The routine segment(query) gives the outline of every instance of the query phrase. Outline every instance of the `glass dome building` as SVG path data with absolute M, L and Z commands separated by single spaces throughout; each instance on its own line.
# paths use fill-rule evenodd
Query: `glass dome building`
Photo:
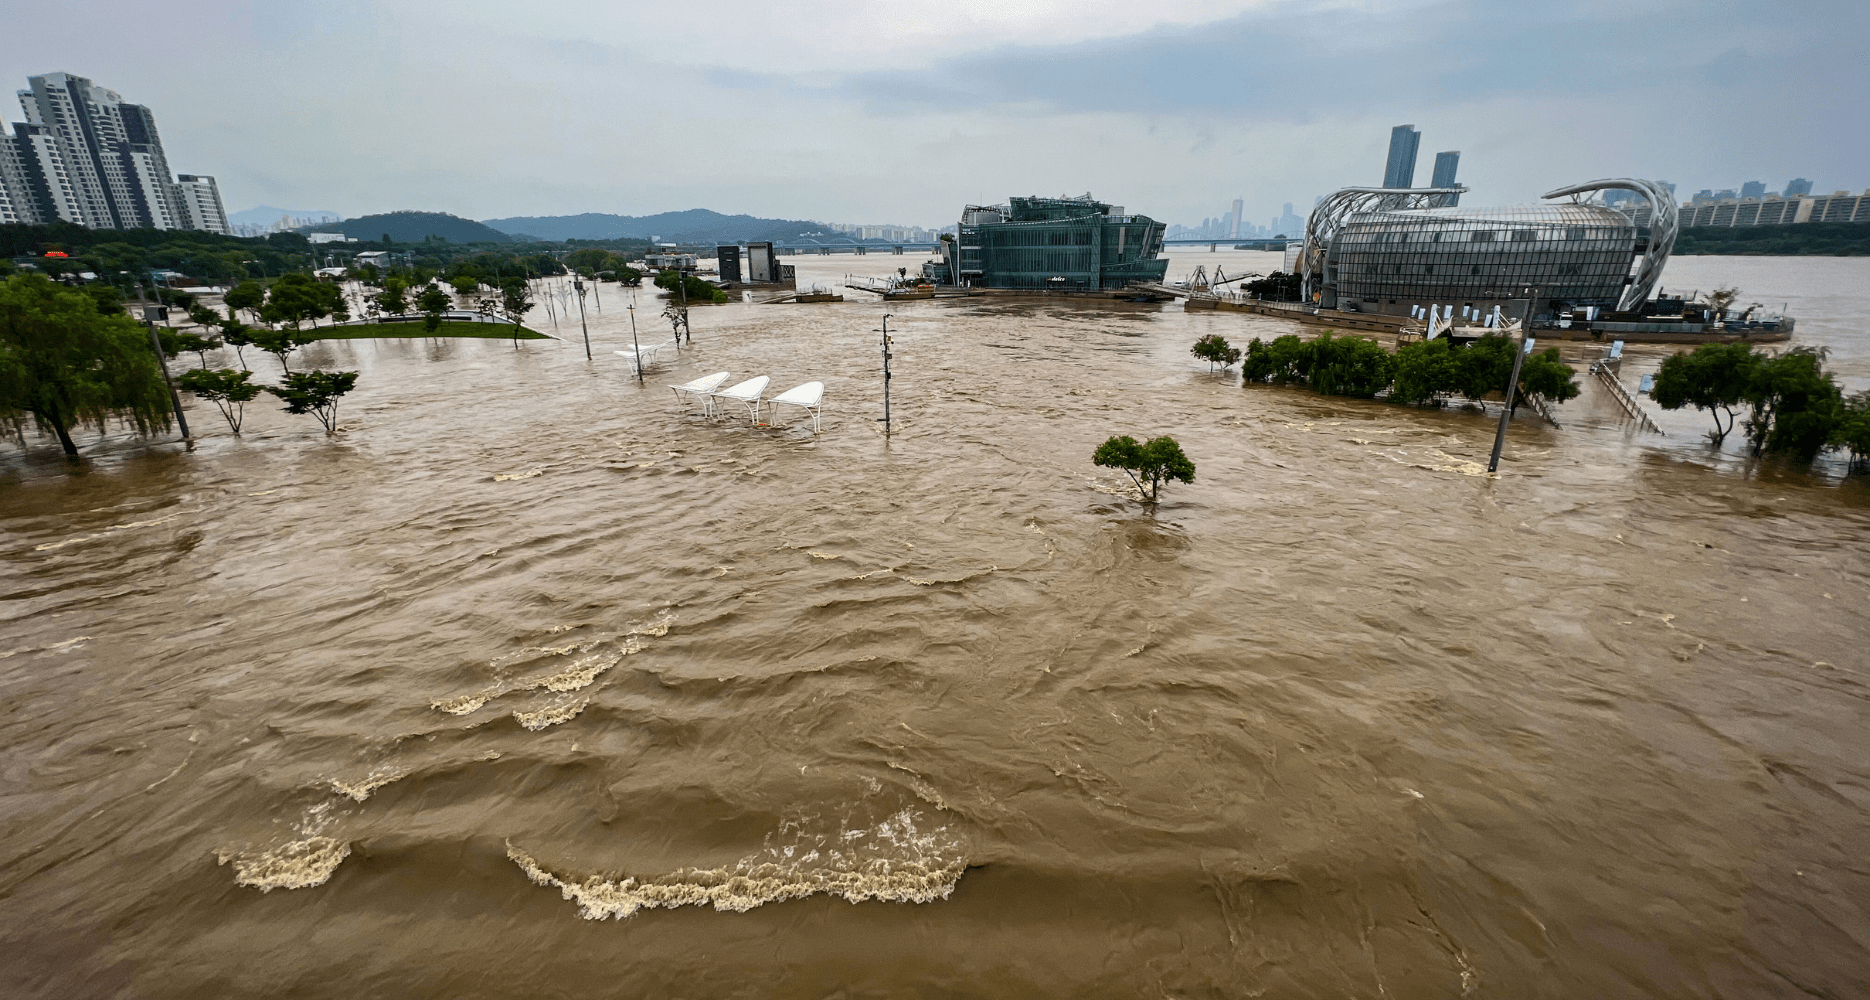
M 1320 307 L 1348 311 L 1405 315 L 1415 306 L 1458 304 L 1486 312 L 1499 305 L 1506 316 L 1537 321 L 1567 309 L 1592 305 L 1611 312 L 1637 309 L 1648 297 L 1674 244 L 1676 220 L 1674 200 L 1664 187 L 1642 180 L 1593 181 L 1547 194 L 1547 200 L 1572 195 L 1572 201 L 1495 208 L 1429 207 L 1439 190 L 1346 189 L 1322 201 L 1309 219 L 1302 270 Z M 1638 226 L 1631 215 L 1579 197 L 1610 188 L 1635 189 L 1650 201 L 1649 226 Z

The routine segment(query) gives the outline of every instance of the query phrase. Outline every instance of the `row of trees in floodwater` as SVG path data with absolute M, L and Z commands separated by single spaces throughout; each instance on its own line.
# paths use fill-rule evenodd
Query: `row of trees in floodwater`
M 1371 399 L 1380 397 L 1417 406 L 1436 406 L 1455 396 L 1476 401 L 1504 391 L 1512 373 L 1518 341 L 1503 335 L 1486 335 L 1460 347 L 1447 337 L 1407 344 L 1392 352 L 1373 341 L 1359 337 L 1339 337 L 1329 330 L 1311 341 L 1290 334 L 1267 341 L 1255 337 L 1242 352 L 1217 335 L 1204 336 L 1191 348 L 1194 355 L 1224 367 L 1240 362 L 1246 384 L 1302 385 L 1322 394 Z M 1520 367 L 1518 391 L 1534 393 L 1559 403 L 1579 395 L 1575 372 L 1561 360 L 1556 348 L 1526 356 Z
M 1754 350 L 1748 343 L 1706 344 L 1664 360 L 1656 376 L 1651 395 L 1657 405 L 1670 410 L 1691 406 L 1711 414 L 1716 428 L 1707 435 L 1718 448 L 1745 411 L 1743 427 L 1751 454 L 1779 453 L 1808 463 L 1825 450 L 1847 450 L 1854 466 L 1870 461 L 1870 391 L 1846 396 L 1826 368 L 1824 348 L 1801 347 L 1774 354 Z
M 151 330 L 124 313 L 122 307 L 35 274 L 21 274 L 0 282 L 0 420 L 24 443 L 26 424 L 57 438 L 67 456 L 79 454 L 71 431 L 88 426 L 102 432 L 113 419 L 145 435 L 168 430 L 175 408 L 162 360 L 151 342 Z M 303 342 L 288 331 L 256 330 L 243 341 L 280 358 L 283 375 L 278 385 L 253 384 L 251 371 L 197 368 L 182 374 L 177 384 L 215 402 L 238 433 L 242 408 L 263 391 L 280 398 L 288 412 L 315 415 L 329 432 L 335 429 L 337 400 L 355 386 L 357 372 L 289 371 L 286 358 Z M 171 345 L 178 350 L 207 350 L 217 346 L 194 334 L 192 342 L 172 333 Z
M 1824 348 L 1799 347 L 1773 354 L 1743 342 L 1702 345 L 1664 360 L 1656 376 L 1651 399 L 1666 411 L 1692 406 L 1712 414 L 1716 429 L 1707 436 L 1717 448 L 1737 424 L 1744 428 L 1752 455 L 1779 454 L 1808 463 L 1827 450 L 1848 451 L 1853 467 L 1870 462 L 1870 391 L 1846 395 L 1826 367 Z M 1322 394 L 1391 401 L 1418 406 L 1439 406 L 1451 399 L 1480 400 L 1504 391 L 1512 372 L 1517 339 L 1494 333 L 1460 346 L 1447 337 L 1409 343 L 1392 352 L 1363 337 L 1338 337 L 1328 331 L 1312 341 L 1288 334 L 1267 342 L 1255 337 L 1243 351 L 1216 334 L 1201 337 L 1190 350 L 1196 356 L 1224 368 L 1240 362 L 1245 384 L 1302 385 Z M 1525 356 L 1516 389 L 1559 404 L 1580 394 L 1576 373 L 1554 348 Z

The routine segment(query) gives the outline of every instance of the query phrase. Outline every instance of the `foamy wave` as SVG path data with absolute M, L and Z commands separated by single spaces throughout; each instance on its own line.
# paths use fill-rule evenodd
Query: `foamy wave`
M 274 850 L 257 853 L 217 852 L 218 864 L 234 864 L 237 884 L 258 888 L 264 893 L 276 888 L 293 889 L 313 887 L 325 883 L 351 851 L 349 843 L 322 836 L 290 842 Z
M 540 468 L 518 473 L 496 474 L 493 478 L 495 482 L 500 482 L 527 479 L 540 476 L 544 469 Z
M 536 731 L 571 720 L 581 713 L 590 701 L 586 699 L 572 704 L 550 707 L 532 712 L 514 711 L 513 718 L 530 731 Z
M 494 686 L 476 693 L 431 702 L 431 708 L 453 715 L 467 715 L 479 710 L 489 701 L 509 694 L 530 692 L 542 689 L 556 693 L 567 693 L 587 687 L 619 663 L 623 657 L 640 651 L 643 645 L 634 639 L 629 639 L 615 652 L 601 652 L 582 657 L 563 669 L 546 676 Z M 576 650 L 583 651 L 596 643 L 558 647 L 532 648 L 525 652 L 564 655 Z M 665 621 L 660 632 L 639 634 L 664 634 L 668 629 Z
M 666 635 L 675 619 L 673 614 L 665 611 L 649 623 L 641 627 L 631 630 L 630 635 L 637 635 L 651 637 L 661 637 Z
M 925 834 L 918 829 L 919 813 L 906 808 L 870 828 L 849 829 L 805 837 L 799 824 L 786 824 L 763 851 L 722 869 L 683 869 L 657 878 L 609 880 L 595 875 L 578 882 L 555 874 L 509 842 L 507 855 L 538 885 L 559 889 L 564 899 L 574 902 L 585 920 L 624 919 L 645 908 L 711 905 L 717 911 L 743 912 L 765 904 L 822 893 L 839 896 L 853 903 L 873 900 L 923 904 L 948 897 L 966 868 L 959 846 L 943 826 Z
M 327 779 L 327 783 L 334 791 L 348 796 L 358 803 L 368 799 L 374 790 L 404 777 L 408 772 L 403 769 L 376 769 L 357 781 L 346 781 L 339 779 Z

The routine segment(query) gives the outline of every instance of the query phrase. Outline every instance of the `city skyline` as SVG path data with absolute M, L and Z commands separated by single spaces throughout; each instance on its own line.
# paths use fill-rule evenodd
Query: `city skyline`
M 261 205 L 329 207 L 351 217 L 410 208 L 477 218 L 598 212 L 638 215 L 691 207 L 793 219 L 893 219 L 933 228 L 981 191 L 1096 191 L 1162 219 L 1213 217 L 1244 194 L 1246 221 L 1272 217 L 1269 206 L 1375 180 L 1387 129 L 1407 120 L 1439 146 L 1463 149 L 1467 202 L 1511 204 L 1582 176 L 1671 177 L 1687 192 L 1759 177 L 1810 176 L 1819 191 L 1861 187 L 1870 139 L 1834 125 L 1870 91 L 1848 48 L 1870 25 L 1862 7 L 1832 2 L 1787 10 L 1745 1 L 1712 18 L 1688 2 L 1603 7 L 1575 1 L 1516 12 L 1511 19 L 1469 2 L 1407 2 L 1372 11 L 1323 4 L 1200 0 L 1143 13 L 1102 0 L 1074 7 L 961 5 L 941 24 L 858 9 L 832 25 L 736 0 L 721 3 L 704 31 L 680 11 L 573 4 L 549 6 L 517 24 L 496 5 L 352 2 L 313 8 L 210 2 L 184 22 L 131 16 L 138 8 L 108 3 L 81 20 L 62 8 L 22 8 L 10 24 L 35 43 L 0 54 L 0 72 L 15 80 L 60 70 L 101 80 L 161 113 L 165 140 L 216 177 L 229 210 Z M 1437 61 L 1376 88 L 1339 74 L 1315 75 L 1315 57 L 1350 42 L 1360 61 L 1410 63 L 1436 39 L 1459 36 L 1469 45 L 1514 52 L 1525 72 L 1502 76 L 1459 61 Z M 215 74 L 180 69 L 167 54 L 181 45 L 217 52 Z M 680 108 L 649 99 L 663 78 L 683 79 Z M 772 114 L 716 113 L 752 102 L 785 107 Z M 1605 107 L 1635 108 L 1636 120 L 1609 127 Z M 1671 46 L 1647 45 L 1654 23 L 1671 24 Z M 653 150 L 679 136 L 681 169 Z M 1733 142 L 1771 120 L 1772 142 Z M 1798 81 L 1769 67 L 1797 58 Z

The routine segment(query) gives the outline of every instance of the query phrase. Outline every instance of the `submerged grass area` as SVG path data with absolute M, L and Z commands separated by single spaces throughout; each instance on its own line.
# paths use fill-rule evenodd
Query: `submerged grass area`
M 427 332 L 424 322 L 414 321 L 350 326 L 311 328 L 302 331 L 300 335 L 319 340 L 343 339 L 420 338 L 438 337 L 447 338 L 513 339 L 512 324 L 491 324 L 456 321 L 444 321 L 435 333 Z M 518 340 L 549 339 L 543 334 L 521 327 Z

